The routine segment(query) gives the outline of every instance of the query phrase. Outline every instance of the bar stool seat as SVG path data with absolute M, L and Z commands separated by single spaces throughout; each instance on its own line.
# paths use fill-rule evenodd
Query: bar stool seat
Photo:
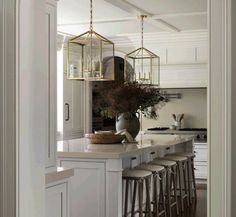
M 162 166 L 151 164 L 142 164 L 140 165 L 134 169 L 138 169 L 145 170 L 152 172 L 153 173 L 158 173 L 165 170 L 166 169 Z
M 195 156 L 195 154 L 190 152 L 180 152 L 182 153 L 169 154 L 165 156 L 183 156 L 189 158 L 194 158 Z
M 160 159 L 154 159 L 154 160 L 150 162 L 150 164 L 154 164 L 162 166 L 167 167 L 175 166 L 177 164 L 175 163 L 177 162 L 168 160 Z
M 132 178 L 134 179 L 139 178 L 137 179 L 144 178 L 145 178 L 152 175 L 152 172 L 145 170 L 129 169 L 125 170 L 124 170 L 122 175 L 124 179 L 127 178 L 132 179 Z
M 178 162 L 182 162 L 187 161 L 188 158 L 184 156 L 172 155 L 167 155 L 163 158 L 166 160 L 169 160 Z

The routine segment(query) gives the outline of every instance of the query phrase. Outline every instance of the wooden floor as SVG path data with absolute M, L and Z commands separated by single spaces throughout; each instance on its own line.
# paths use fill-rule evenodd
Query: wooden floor
M 196 205 L 193 205 L 187 210 L 183 213 L 182 213 L 177 217 L 207 217 L 207 190 L 203 189 L 199 189 L 198 191 L 197 189 L 197 195 L 198 197 Z

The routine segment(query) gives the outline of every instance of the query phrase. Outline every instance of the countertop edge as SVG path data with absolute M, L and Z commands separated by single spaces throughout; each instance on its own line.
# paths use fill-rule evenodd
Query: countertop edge
M 94 153 L 86 152 L 62 152 L 64 151 L 57 152 L 57 155 L 58 159 L 68 158 L 72 158 L 91 159 L 105 159 L 103 160 L 112 159 L 119 159 L 131 156 L 142 152 L 146 152 L 149 150 L 158 149 L 156 150 L 161 149 L 171 146 L 183 143 L 192 141 L 193 139 L 194 138 L 190 136 L 187 138 L 174 141 L 173 142 L 172 140 L 170 144 L 161 145 L 159 144 L 153 144 L 155 145 L 145 147 L 145 146 L 139 149 L 135 150 L 131 150 L 123 153 L 121 152 L 116 152 L 118 153 L 112 152 L 107 153 L 103 152 L 98 152 Z
M 74 176 L 74 168 L 68 168 L 58 167 L 56 171 L 50 172 L 45 174 L 45 183 L 46 185 L 51 183 L 59 181 L 65 179 L 69 178 L 73 176 Z

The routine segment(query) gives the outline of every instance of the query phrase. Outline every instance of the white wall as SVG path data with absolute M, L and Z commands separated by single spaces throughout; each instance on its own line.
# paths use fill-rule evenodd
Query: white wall
M 151 127 L 155 127 L 160 126 L 164 127 L 172 125 L 174 121 L 173 120 L 172 115 L 173 113 L 177 114 L 184 113 L 185 115 L 183 123 L 183 127 L 208 128 L 207 127 L 207 89 L 175 89 L 166 91 L 169 93 L 182 93 L 182 99 L 172 99 L 161 108 L 158 112 L 159 116 L 158 120 L 143 118 L 142 125 L 142 129 L 144 130 Z

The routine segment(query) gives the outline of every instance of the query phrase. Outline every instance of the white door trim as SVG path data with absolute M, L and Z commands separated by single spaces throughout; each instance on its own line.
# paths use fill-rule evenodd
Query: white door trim
M 16 6 L 14 0 L 0 0 L 0 216 L 16 216 L 16 205 L 17 207 L 16 198 L 17 198 L 16 187 L 17 182 L 16 181 L 17 177 L 16 168 L 17 155 L 16 136 L 16 106 L 15 101 L 16 95 L 15 91 L 16 73 L 16 59 L 14 55 L 16 52 L 16 44 L 14 43 L 16 38 L 16 25 L 15 20 L 16 16 L 15 10 Z
M 209 154 L 209 160 L 210 164 L 209 169 L 208 217 L 231 217 L 231 148 L 231 62 L 231 0 L 209 0 L 209 16 L 210 20 L 209 24 L 210 30 L 210 62 L 209 66 L 211 72 L 209 76 L 209 119 L 209 137 L 210 141 Z M 21 169 L 18 179 L 17 172 L 12 165 L 12 170 L 10 170 L 9 164 L 4 164 L 1 160 L 1 164 L 7 172 L 13 171 L 13 176 L 4 176 L 5 180 L 0 179 L 1 188 L 1 193 L 3 193 L 3 186 L 12 186 L 13 194 L 17 195 L 16 186 L 19 186 L 18 192 L 23 191 L 21 175 L 28 175 L 24 177 L 25 182 L 33 186 L 29 186 L 27 194 L 31 197 L 27 199 L 31 201 L 39 196 L 40 200 L 38 200 L 36 208 L 44 209 L 44 201 L 40 192 L 42 188 L 38 189 L 34 188 L 38 185 L 42 186 L 43 177 L 41 177 L 39 182 L 29 174 L 31 170 L 35 175 L 38 170 L 40 175 L 44 177 L 44 170 L 40 159 L 39 163 L 33 161 L 35 158 L 37 143 L 32 147 L 28 144 L 23 144 L 34 149 L 29 152 L 23 152 L 19 150 L 19 158 L 25 157 L 26 161 L 22 161 L 20 167 L 24 170 L 24 174 Z M 17 137 L 17 133 L 14 125 L 9 125 L 7 132 L 3 118 L 10 114 L 7 108 L 7 102 L 10 106 L 15 105 L 9 109 L 17 109 L 17 99 L 14 92 L 7 96 L 7 92 L 1 87 L 6 87 L 6 81 L 3 86 L 1 82 L 0 95 L 0 136 L 1 134 L 0 144 L 1 156 L 5 156 L 4 160 L 9 160 L 17 147 L 13 145 L 11 150 L 8 143 L 9 151 L 2 153 L 7 150 L 3 148 L 6 144 L 6 140 Z M 33 210 L 34 207 L 24 206 L 20 202 L 19 207 L 13 203 L 9 203 L 5 208 L 3 216 L 12 216 L 7 213 L 16 210 L 21 210 L 19 217 L 24 213 L 23 209 L 27 209 L 28 216 L 37 216 L 37 210 Z M 32 12 L 38 12 L 36 0 L 21 0 L 21 4 L 27 4 L 26 11 L 28 14 L 31 9 L 31 14 L 26 16 L 37 16 Z M 13 61 L 13 65 L 17 63 L 17 58 L 15 61 L 11 53 L 0 51 L 0 61 L 6 61 L 7 56 Z M 12 28 L 14 32 L 19 27 L 10 25 L 5 31 L 0 31 L 0 43 L 4 43 L 6 31 Z M 0 76 L 4 75 L 6 80 L 13 75 L 15 75 L 15 71 L 6 73 L 6 69 L 1 66 L 0 71 Z M 30 159 L 35 163 L 31 169 L 28 165 L 23 165 L 22 163 L 27 163 L 27 159 Z M 44 156 L 44 150 L 38 149 L 37 157 L 43 159 L 39 152 Z M 4 204 L 1 199 L 0 214 L 2 214 Z M 3 2 L 15 2 L 12 0 L 0 0 L 0 5 Z M 13 119 L 4 118 L 8 121 L 12 120 L 11 124 L 15 123 Z M 35 52 L 33 58 L 37 58 L 39 54 Z M 17 80 L 14 87 L 13 85 L 13 90 L 17 89 Z M 35 102 L 31 97 L 29 103 Z M 14 11 L 14 6 L 11 11 L 15 13 L 18 9 Z M 21 70 L 16 65 L 16 71 Z M 6 46 L 7 52 L 11 47 Z M 0 28 L 2 29 L 2 24 L 0 21 Z M 12 17 L 16 16 L 12 12 Z M 12 35 L 7 34 L 7 38 Z M 7 196 L 11 195 L 7 191 Z M 19 101 L 23 100 L 20 96 Z M 13 161 L 17 160 L 16 155 L 14 160 Z M 13 134 L 8 133 L 13 131 Z M 36 164 L 39 167 L 34 167 Z M 6 137 L 2 136 L 4 133 Z M 7 100 L 14 99 L 11 101 Z
M 210 44 L 209 75 L 209 89 L 208 93 L 209 99 L 208 115 L 209 119 L 209 123 L 208 127 L 209 131 L 209 168 L 208 191 L 208 217 L 231 217 L 231 0 L 209 0 L 209 29 L 210 35 L 209 40 Z

